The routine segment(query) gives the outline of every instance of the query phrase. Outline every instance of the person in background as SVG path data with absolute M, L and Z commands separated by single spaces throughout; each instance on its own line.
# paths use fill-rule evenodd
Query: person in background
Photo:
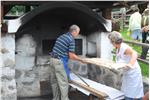
M 134 51 L 131 47 L 124 43 L 122 43 L 123 39 L 120 33 L 116 31 L 111 32 L 108 36 L 108 37 L 110 40 L 110 41 L 115 48 L 116 50 L 116 63 L 125 63 L 126 65 L 125 67 L 124 65 L 123 72 L 122 83 L 121 90 L 124 94 L 125 96 L 125 100 L 142 100 L 143 94 L 144 96 L 143 89 L 143 83 L 142 79 L 141 70 L 139 65 L 137 61 L 137 56 L 138 58 L 136 51 Z
M 142 20 L 142 43 L 146 43 L 149 44 L 149 8 L 146 8 L 143 13 Z M 142 49 L 141 57 L 139 58 L 143 59 L 146 59 L 146 56 L 149 49 L 149 47 L 143 46 Z
M 139 8 L 135 6 L 133 8 L 132 6 L 133 14 L 130 16 L 129 21 L 129 26 L 128 31 L 131 32 L 131 38 L 135 40 L 142 40 L 141 27 L 141 14 L 139 12 Z
M 53 100 L 69 100 L 68 95 L 68 78 L 71 79 L 69 74 L 69 70 L 67 66 L 68 59 L 71 59 L 76 60 L 81 62 L 85 62 L 82 59 L 75 54 L 75 42 L 74 38 L 79 34 L 80 30 L 80 29 L 77 25 L 73 25 L 69 27 L 69 32 L 66 33 L 58 37 L 52 50 L 52 52 L 50 52 L 50 57 L 51 55 L 50 62 L 51 62 L 50 66 L 52 70 L 51 77 L 51 83 L 53 95 Z

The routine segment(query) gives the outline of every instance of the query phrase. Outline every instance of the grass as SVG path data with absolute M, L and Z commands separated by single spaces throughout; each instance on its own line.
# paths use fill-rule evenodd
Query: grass
M 140 65 L 143 77 L 144 76 L 149 77 L 149 65 L 141 62 L 139 61 L 138 61 Z M 123 40 L 128 40 L 133 41 L 130 36 L 127 35 L 127 31 L 128 33 L 127 29 L 123 29 L 125 30 L 121 30 L 120 33 L 121 33 L 123 38 L 125 39 Z M 141 46 L 134 45 L 130 44 L 127 45 L 130 45 L 136 52 L 137 50 L 138 55 L 141 55 L 141 50 L 142 52 Z

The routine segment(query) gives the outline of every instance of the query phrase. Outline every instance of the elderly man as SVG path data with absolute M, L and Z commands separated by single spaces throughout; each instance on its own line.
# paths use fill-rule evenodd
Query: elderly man
M 126 63 L 126 66 L 124 67 L 124 71 L 122 79 L 122 82 L 121 91 L 124 92 L 125 98 L 125 100 L 142 100 L 143 94 L 143 85 L 141 71 L 140 67 L 137 61 L 137 57 L 138 57 L 136 52 L 129 46 L 121 41 L 123 41 L 123 39 L 120 33 L 115 31 L 111 33 L 110 33 L 108 37 L 110 40 L 110 41 L 112 44 L 116 49 L 116 63 Z
M 58 37 L 53 48 L 52 52 L 50 54 L 51 57 L 50 62 L 51 60 L 51 65 L 50 65 L 52 69 L 51 77 L 51 81 L 53 96 L 53 100 L 69 100 L 68 97 L 68 77 L 70 80 L 69 72 L 69 68 L 68 70 L 67 63 L 69 58 L 75 60 L 79 60 L 77 61 L 83 62 L 83 60 L 75 54 L 75 42 L 74 38 L 79 34 L 80 30 L 80 29 L 77 25 L 73 25 L 69 27 L 69 32 L 66 33 Z

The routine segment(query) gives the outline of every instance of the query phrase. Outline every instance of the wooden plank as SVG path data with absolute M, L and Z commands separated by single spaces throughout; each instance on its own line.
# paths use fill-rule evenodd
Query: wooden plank
M 137 59 L 137 60 L 149 65 L 149 61 L 144 59 L 138 58 Z
M 149 65 L 149 61 L 145 59 L 142 59 L 138 57 L 137 60 Z M 116 56 L 114 51 L 111 52 L 115 55 L 113 56 Z M 147 56 L 149 57 L 148 54 Z
M 93 88 L 85 85 L 81 83 L 77 82 L 73 80 L 72 80 L 69 82 L 84 89 L 88 91 L 93 95 L 97 97 L 102 100 L 104 100 L 104 98 L 108 97 L 108 95 L 104 93 Z
M 124 63 L 116 63 L 112 61 L 107 59 L 97 58 L 84 58 L 84 60 L 83 58 L 84 62 L 96 65 L 100 67 L 104 67 L 110 69 L 117 70 L 121 68 L 125 67 L 126 64 Z

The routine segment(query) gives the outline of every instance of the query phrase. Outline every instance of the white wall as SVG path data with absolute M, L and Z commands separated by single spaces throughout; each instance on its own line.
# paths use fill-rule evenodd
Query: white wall
M 98 32 L 94 32 L 96 33 L 93 33 L 87 36 L 87 49 L 88 53 L 93 53 L 96 52 L 96 56 L 99 57 L 100 57 L 100 44 L 101 46 L 100 42 L 101 44 L 100 39 L 100 33 Z M 90 43 L 89 44 L 89 42 L 90 42 Z M 92 51 L 93 51 L 94 52 L 92 52 Z
M 16 33 L 18 29 L 21 25 L 22 24 L 20 18 L 18 18 L 14 20 L 9 20 L 7 21 L 8 25 L 8 33 Z
M 110 33 L 105 32 L 101 32 L 101 45 L 100 49 L 101 53 L 101 58 L 110 59 L 111 61 L 113 56 L 111 52 L 113 49 L 112 43 L 111 45 L 109 38 L 108 40 L 108 34 Z

